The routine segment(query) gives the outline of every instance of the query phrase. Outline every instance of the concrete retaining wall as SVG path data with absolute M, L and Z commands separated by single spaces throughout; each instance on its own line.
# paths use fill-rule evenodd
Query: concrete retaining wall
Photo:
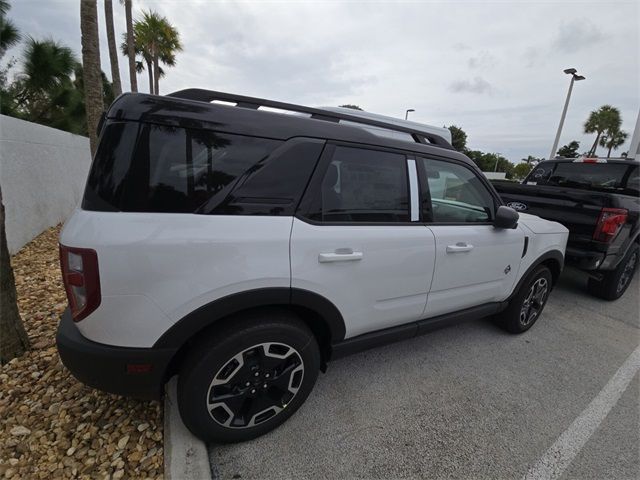
M 44 230 L 66 220 L 81 199 L 91 160 L 89 142 L 88 138 L 10 117 L 0 115 L 0 183 L 6 216 L 6 229 L 9 252 L 14 253 Z

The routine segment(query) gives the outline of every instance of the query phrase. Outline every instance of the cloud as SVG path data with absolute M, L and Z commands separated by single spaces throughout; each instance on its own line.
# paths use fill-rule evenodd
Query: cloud
M 553 46 L 559 50 L 566 53 L 573 53 L 598 43 L 607 38 L 598 27 L 589 20 L 585 19 L 574 19 L 560 24 L 560 29 L 553 42 Z
M 533 46 L 528 46 L 524 51 L 522 55 L 525 62 L 524 63 L 526 67 L 530 68 L 536 65 L 540 57 L 540 49 Z
M 497 60 L 492 54 L 485 50 L 479 52 L 476 56 L 470 57 L 467 62 L 469 67 L 473 69 L 493 67 L 496 64 Z
M 479 76 L 475 76 L 472 80 L 463 80 L 455 81 L 450 84 L 450 91 L 457 93 L 465 93 L 465 92 L 478 94 L 489 93 L 493 90 L 491 84 L 483 78 Z

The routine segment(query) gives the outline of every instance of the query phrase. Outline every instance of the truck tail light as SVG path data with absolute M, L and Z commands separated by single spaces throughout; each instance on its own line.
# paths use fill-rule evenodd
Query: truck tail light
M 622 226 L 626 223 L 628 212 L 626 209 L 610 208 L 602 208 L 593 236 L 594 240 L 608 243 L 614 238 Z
M 65 288 L 73 320 L 77 322 L 83 319 L 98 308 L 101 301 L 100 285 L 97 254 L 95 250 L 71 247 L 60 245 L 60 258 L 63 281 Z

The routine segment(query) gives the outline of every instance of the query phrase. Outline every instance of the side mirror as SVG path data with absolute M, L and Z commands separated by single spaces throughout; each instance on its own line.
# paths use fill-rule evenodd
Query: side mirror
M 499 206 L 496 213 L 494 223 L 494 228 L 507 229 L 514 229 L 517 227 L 519 216 L 518 212 L 511 208 L 506 206 Z

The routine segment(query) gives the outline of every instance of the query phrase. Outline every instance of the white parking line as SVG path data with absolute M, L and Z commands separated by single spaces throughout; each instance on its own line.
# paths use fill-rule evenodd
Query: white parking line
M 560 436 L 539 461 L 531 467 L 523 478 L 525 480 L 552 480 L 560 477 L 594 433 L 624 392 L 633 378 L 640 368 L 640 347 L 637 347 L 629 356 L 625 362 L 599 393 L 567 429 Z

